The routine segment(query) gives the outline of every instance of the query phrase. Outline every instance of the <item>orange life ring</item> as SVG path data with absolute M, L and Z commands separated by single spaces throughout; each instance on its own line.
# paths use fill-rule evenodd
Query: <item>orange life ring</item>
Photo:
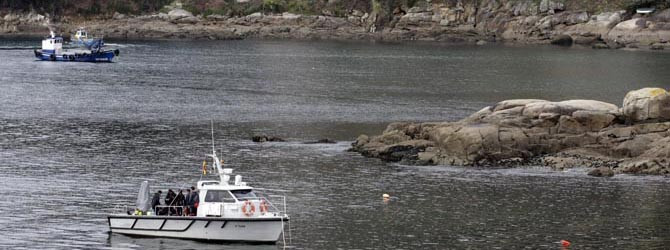
M 268 203 L 264 200 L 262 200 L 259 205 L 259 211 L 261 215 L 263 215 L 269 211 Z
M 245 201 L 242 207 L 242 211 L 245 216 L 249 217 L 255 213 L 255 207 L 253 203 L 251 201 L 247 200 L 248 201 Z M 249 206 L 249 209 L 247 209 L 247 206 Z

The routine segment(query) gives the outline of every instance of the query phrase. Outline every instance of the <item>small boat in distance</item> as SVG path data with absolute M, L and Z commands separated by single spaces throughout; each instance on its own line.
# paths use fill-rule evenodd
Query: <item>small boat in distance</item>
M 242 181 L 242 176 L 236 175 L 233 183 L 229 183 L 233 169 L 222 167 L 223 162 L 216 156 L 216 151 L 212 147 L 212 154 L 206 155 L 211 158 L 220 180 L 201 180 L 197 182 L 198 195 L 195 201 L 196 207 L 194 214 L 191 207 L 171 204 L 159 205 L 152 210 L 149 199 L 150 195 L 148 182 L 144 182 L 140 189 L 136 208 L 132 214 L 126 209 L 118 213 L 108 215 L 108 222 L 111 232 L 132 236 L 155 237 L 163 237 L 198 240 L 264 243 L 275 244 L 282 237 L 286 246 L 284 231 L 285 223 L 289 222 L 289 217 L 286 213 L 286 202 L 284 196 L 269 196 L 279 199 L 283 202 L 283 208 L 278 208 L 267 198 L 260 194 L 264 189 L 254 188 Z M 203 174 L 207 172 L 206 163 L 203 163 Z
M 84 62 L 98 62 L 102 61 L 111 62 L 114 57 L 119 55 L 119 49 L 109 50 L 104 50 L 103 47 L 104 43 L 101 40 L 89 47 L 73 49 L 63 49 L 63 37 L 57 36 L 51 31 L 50 36 L 42 40 L 42 49 L 33 51 L 35 55 L 39 60 L 48 61 L 61 61 Z
M 70 40 L 70 44 L 75 46 L 84 47 L 88 49 L 96 48 L 104 46 L 104 42 L 102 38 L 94 37 L 89 38 L 88 32 L 82 27 L 80 27 L 71 38 Z

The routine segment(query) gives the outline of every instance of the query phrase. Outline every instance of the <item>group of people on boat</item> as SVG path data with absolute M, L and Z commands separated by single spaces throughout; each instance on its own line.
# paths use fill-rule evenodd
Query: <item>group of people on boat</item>
M 169 189 L 162 205 L 161 200 L 162 191 L 160 190 L 154 193 L 151 203 L 151 207 L 156 215 L 181 216 L 193 216 L 197 215 L 197 210 L 199 202 L 199 193 L 193 186 L 189 189 L 187 188 L 183 190 L 177 189 L 176 193 L 171 189 Z

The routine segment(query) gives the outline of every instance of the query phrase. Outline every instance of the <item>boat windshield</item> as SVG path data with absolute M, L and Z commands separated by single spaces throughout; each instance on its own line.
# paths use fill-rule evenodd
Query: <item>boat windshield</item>
M 234 202 L 233 198 L 228 191 L 224 190 L 207 190 L 205 198 L 205 202 Z
M 237 199 L 241 201 L 248 200 L 252 200 L 257 198 L 257 195 L 250 189 L 247 189 L 243 190 L 231 190 L 231 192 Z

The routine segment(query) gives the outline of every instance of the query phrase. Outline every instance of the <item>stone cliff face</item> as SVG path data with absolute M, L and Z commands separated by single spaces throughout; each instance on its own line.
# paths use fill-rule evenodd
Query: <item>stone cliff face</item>
M 31 34 L 37 32 L 42 32 L 42 34 L 48 34 L 48 29 L 46 29 L 48 21 L 48 17 L 44 15 L 39 14 L 32 12 L 23 14 L 9 13 L 0 18 L 0 34 Z
M 493 41 L 524 43 L 552 43 L 562 45 L 580 44 L 600 48 L 617 48 L 624 47 L 661 49 L 670 45 L 666 42 L 670 39 L 670 9 L 658 10 L 653 13 L 642 15 L 623 10 L 600 12 L 589 12 L 576 7 L 566 7 L 564 3 L 547 0 L 466 1 L 460 0 L 434 3 L 418 0 L 414 7 L 404 9 L 400 7 L 383 12 L 378 10 L 363 11 L 354 9 L 344 16 L 284 14 L 269 14 L 255 13 L 250 15 L 233 17 L 217 15 L 195 16 L 186 11 L 177 9 L 170 12 L 151 15 L 131 16 L 116 14 L 110 19 L 85 20 L 62 18 L 62 22 L 55 24 L 63 33 L 69 33 L 80 26 L 85 26 L 97 33 L 116 38 L 182 38 L 239 39 L 251 37 L 270 38 L 331 39 L 425 40 L 460 42 Z M 6 34 L 34 33 L 39 29 L 46 30 L 46 21 L 38 18 L 26 18 L 29 14 L 18 15 L 10 12 L 0 19 L 0 32 Z
M 411 164 L 442 164 L 476 166 L 535 164 L 552 166 L 559 169 L 578 166 L 601 168 L 617 173 L 670 174 L 670 97 L 664 89 L 646 88 L 627 93 L 621 109 L 612 104 L 590 100 L 573 100 L 558 102 L 532 99 L 508 100 L 483 109 L 460 121 L 454 122 L 419 123 L 394 123 L 389 125 L 382 135 L 370 137 L 362 134 L 353 144 L 352 150 L 367 156 L 380 158 L 389 161 L 399 161 Z

